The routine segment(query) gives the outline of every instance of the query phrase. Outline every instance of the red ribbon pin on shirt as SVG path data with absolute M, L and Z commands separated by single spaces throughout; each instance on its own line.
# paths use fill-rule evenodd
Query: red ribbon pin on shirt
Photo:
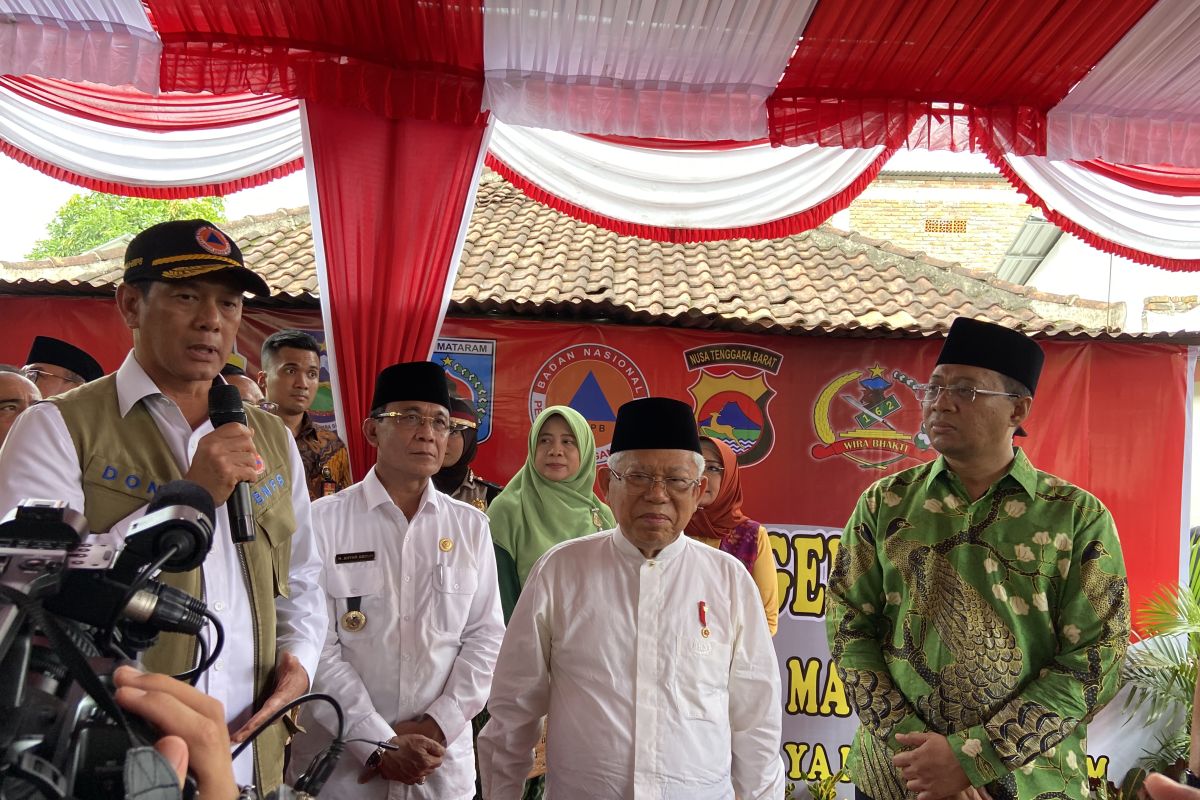
M 701 629 L 701 633 L 702 637 L 707 638 L 710 636 L 710 631 L 707 626 L 706 611 L 706 603 L 703 601 L 699 601 L 698 606 L 698 612 Z

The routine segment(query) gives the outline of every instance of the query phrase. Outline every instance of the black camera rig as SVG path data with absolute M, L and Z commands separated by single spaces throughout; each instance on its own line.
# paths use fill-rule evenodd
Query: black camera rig
M 0 522 L 0 800 L 96 800 L 125 797 L 140 800 L 170 800 L 194 797 L 195 785 L 189 776 L 182 788 L 172 768 L 152 747 L 160 735 L 138 717 L 124 712 L 113 699 L 112 671 L 121 664 L 131 662 L 154 643 L 160 631 L 195 635 L 200 655 L 194 669 L 174 677 L 194 683 L 222 651 L 224 634 L 219 622 L 200 599 L 154 580 L 160 571 L 186 571 L 200 566 L 211 548 L 215 515 L 211 496 L 195 483 L 176 481 L 161 487 L 145 514 L 131 525 L 122 542 L 109 542 L 89 534 L 85 518 L 59 501 L 25 500 Z M 255 736 L 292 707 L 317 698 L 332 703 L 339 717 L 338 735 L 315 760 L 296 788 L 282 787 L 277 796 L 316 795 L 345 747 L 341 709 L 329 695 L 306 695 L 290 703 L 256 731 Z M 213 630 L 208 637 L 200 635 L 207 624 Z

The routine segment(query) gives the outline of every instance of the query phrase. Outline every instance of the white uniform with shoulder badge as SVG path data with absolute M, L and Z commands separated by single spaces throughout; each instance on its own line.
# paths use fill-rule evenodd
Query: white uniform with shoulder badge
M 474 762 L 470 720 L 483 708 L 489 694 L 493 669 L 504 632 L 498 593 L 494 554 L 486 515 L 439 492 L 429 483 L 411 523 L 397 508 L 372 470 L 363 481 L 312 504 L 313 528 L 326 562 L 321 582 L 326 592 L 330 626 L 312 691 L 335 695 L 346 712 L 347 736 L 387 741 L 393 734 L 391 725 L 428 714 L 439 724 L 448 741 L 444 763 L 421 785 L 410 786 L 376 777 L 363 786 L 356 782 L 374 745 L 352 743 L 322 793 L 322 798 L 408 798 L 468 799 L 474 795 Z M 290 770 L 293 779 L 327 743 L 335 722 L 331 710 L 313 703 L 309 733 L 295 738 Z

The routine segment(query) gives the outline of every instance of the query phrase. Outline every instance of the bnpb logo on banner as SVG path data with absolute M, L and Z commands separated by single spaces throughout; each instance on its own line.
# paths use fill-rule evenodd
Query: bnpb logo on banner
M 537 371 L 531 386 L 529 410 L 531 421 L 548 406 L 565 405 L 577 411 L 587 420 L 595 438 L 597 464 L 605 464 L 610 450 L 617 409 L 627 401 L 650 396 L 644 374 L 631 357 L 614 347 L 588 343 L 564 348 L 548 358 Z

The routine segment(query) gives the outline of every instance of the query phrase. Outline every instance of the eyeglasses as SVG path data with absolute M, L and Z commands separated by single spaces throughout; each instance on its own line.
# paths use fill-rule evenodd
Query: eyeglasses
M 375 414 L 372 418 L 381 421 L 387 419 L 394 420 L 399 427 L 407 429 L 417 429 L 428 423 L 434 433 L 441 435 L 449 434 L 452 429 L 451 423 L 443 417 L 426 416 L 410 412 L 387 411 Z
M 256 407 L 263 411 L 273 414 L 277 412 L 279 407 L 277 403 L 265 400 L 254 403 Z
M 685 494 L 700 483 L 700 479 L 688 479 L 676 477 L 660 477 L 638 472 L 620 473 L 610 468 L 610 473 L 619 480 L 623 481 L 632 489 L 642 493 L 648 492 L 655 484 L 662 483 L 667 493 L 678 496 Z
M 978 395 L 1018 398 L 1022 396 L 1016 393 L 986 390 L 971 386 L 945 386 L 934 384 L 925 384 L 915 387 L 915 396 L 921 404 L 934 404 L 945 391 L 952 400 L 962 403 L 973 403 Z
M 22 369 L 22 375 L 36 385 L 41 378 L 46 377 L 54 378 L 74 384 L 83 384 L 83 380 L 67 375 L 58 375 L 45 370 L 29 367 Z
M 722 465 L 714 464 L 706 464 L 704 468 L 704 472 L 714 474 L 722 474 L 725 470 Z

